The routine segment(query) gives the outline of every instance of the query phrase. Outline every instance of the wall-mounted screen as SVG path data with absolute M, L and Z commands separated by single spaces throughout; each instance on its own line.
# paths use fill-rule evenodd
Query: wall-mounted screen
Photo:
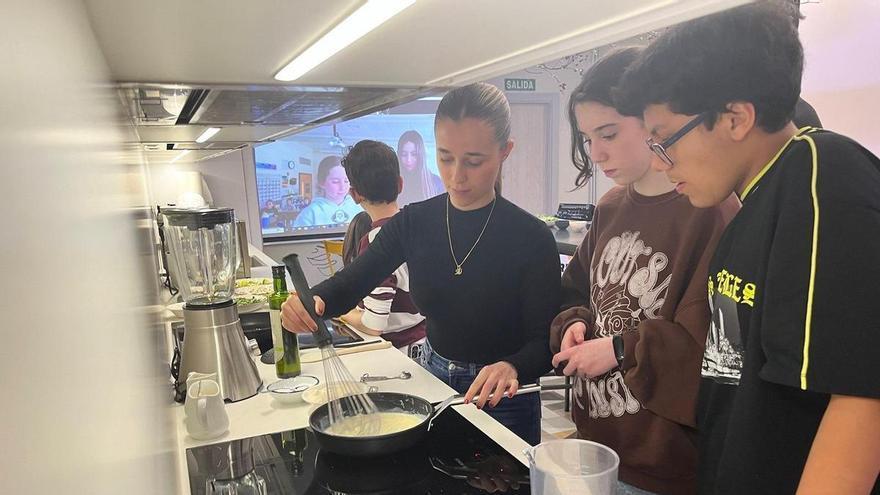
M 403 191 L 398 199 L 400 206 L 432 197 L 445 191 L 437 170 L 433 125 L 434 115 L 428 104 L 414 107 L 424 113 L 379 113 L 340 123 L 316 128 L 256 147 L 254 152 L 262 234 L 265 241 L 302 238 L 337 237 L 344 232 L 352 218 L 363 209 L 353 201 L 349 191 L 349 184 L 340 160 L 351 146 L 364 138 L 384 142 L 397 152 L 404 184 Z

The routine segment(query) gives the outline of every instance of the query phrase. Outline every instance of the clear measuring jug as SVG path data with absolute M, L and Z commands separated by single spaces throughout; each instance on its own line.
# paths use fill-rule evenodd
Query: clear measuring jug
M 527 449 L 523 452 L 529 460 L 530 468 L 531 489 L 532 495 L 615 495 L 619 462 L 619 456 L 611 449 L 599 443 L 576 439 L 565 439 L 548 441 Z

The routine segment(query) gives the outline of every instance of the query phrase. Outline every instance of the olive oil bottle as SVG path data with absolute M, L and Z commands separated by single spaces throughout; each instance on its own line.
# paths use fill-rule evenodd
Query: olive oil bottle
M 289 378 L 301 374 L 301 364 L 298 343 L 296 334 L 284 329 L 281 322 L 281 306 L 289 296 L 286 283 L 285 266 L 272 266 L 274 292 L 269 296 L 270 318 L 277 377 L 282 378 Z

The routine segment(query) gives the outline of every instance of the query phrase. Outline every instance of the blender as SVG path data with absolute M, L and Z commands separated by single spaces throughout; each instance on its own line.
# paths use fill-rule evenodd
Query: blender
M 222 398 L 234 402 L 256 395 L 262 384 L 256 365 L 250 356 L 233 297 L 237 264 L 236 233 L 233 209 L 229 208 L 203 208 L 197 209 L 163 208 L 165 237 L 169 247 L 171 272 L 184 301 L 184 339 L 179 372 L 178 392 L 185 394 L 186 378 L 190 372 L 216 373 Z

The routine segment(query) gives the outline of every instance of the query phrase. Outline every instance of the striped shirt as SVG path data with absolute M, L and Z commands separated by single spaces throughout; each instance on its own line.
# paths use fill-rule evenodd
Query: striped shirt
M 413 302 L 410 293 L 409 273 L 406 262 L 399 267 L 357 305 L 363 311 L 362 322 L 366 327 L 380 332 L 383 338 L 391 342 L 396 348 L 401 348 L 425 338 L 426 331 L 425 319 Z M 359 253 L 364 253 L 370 244 L 384 225 L 391 217 L 373 221 L 372 228 L 360 241 Z

